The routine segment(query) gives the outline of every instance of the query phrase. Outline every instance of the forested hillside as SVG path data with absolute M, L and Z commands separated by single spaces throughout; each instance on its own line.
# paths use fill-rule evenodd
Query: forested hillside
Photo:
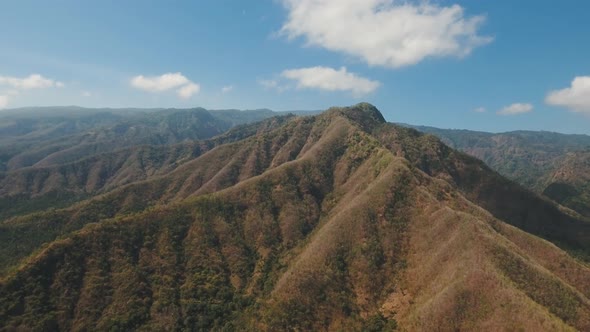
M 346 108 L 333 108 L 312 117 L 283 116 L 236 128 L 214 138 L 93 156 L 68 165 L 78 174 L 88 173 L 105 158 L 105 181 L 97 185 L 86 176 L 72 177 L 66 186 L 72 193 L 85 187 L 87 197 L 72 205 L 9 217 L 0 224 L 3 276 L 0 286 L 0 318 L 4 330 L 288 330 L 374 331 L 393 330 L 524 330 L 545 331 L 590 329 L 590 268 L 581 258 L 590 251 L 590 223 L 562 212 L 557 205 L 500 176 L 480 161 L 447 146 L 435 137 L 385 122 L 378 109 L 366 103 Z M 19 185 L 4 178 L 2 187 L 33 192 L 35 185 Z M 49 179 L 56 175 L 33 174 L 31 179 Z M 59 168 L 49 168 L 46 174 L 59 174 Z M 133 166 L 121 167 L 123 159 L 132 161 Z

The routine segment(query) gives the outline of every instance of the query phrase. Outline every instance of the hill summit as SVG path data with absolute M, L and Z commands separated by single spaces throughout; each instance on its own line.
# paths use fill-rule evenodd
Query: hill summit
M 351 107 L 333 108 L 316 116 L 284 116 L 238 127 L 208 140 L 161 147 L 136 159 L 154 169 L 126 182 L 121 180 L 130 170 L 111 163 L 101 180 L 112 185 L 73 205 L 19 216 L 0 223 L 4 257 L 11 257 L 0 285 L 0 319 L 4 330 L 231 330 L 273 331 L 502 330 L 553 331 L 590 330 L 590 268 L 564 250 L 590 251 L 590 228 L 586 222 L 562 213 L 558 207 L 498 175 L 476 159 L 448 147 L 434 137 L 388 123 L 373 105 L 362 103 Z M 79 172 L 101 160 L 137 153 L 131 149 L 100 155 L 96 162 L 69 164 Z
M 355 123 L 366 131 L 370 131 L 376 127 L 381 124 L 386 123 L 385 119 L 379 110 L 373 105 L 369 103 L 364 102 L 350 107 L 334 107 L 327 110 L 325 114 L 332 114 L 335 116 L 342 116 L 346 118 Z

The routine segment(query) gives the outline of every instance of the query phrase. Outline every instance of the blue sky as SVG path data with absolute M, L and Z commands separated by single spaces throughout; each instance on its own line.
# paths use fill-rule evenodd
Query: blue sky
M 332 0 L 100 1 L 19 1 L 3 1 L 0 8 L 0 108 L 48 105 L 77 105 L 91 107 L 188 107 L 291 110 L 315 110 L 367 101 L 377 106 L 389 121 L 453 128 L 493 131 L 527 129 L 590 134 L 590 2 L 577 0 L 461 1 Z

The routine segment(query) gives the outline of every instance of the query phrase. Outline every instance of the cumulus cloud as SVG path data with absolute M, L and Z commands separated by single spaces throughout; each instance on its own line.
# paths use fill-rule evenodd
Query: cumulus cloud
M 180 88 L 177 92 L 179 97 L 184 98 L 182 99 L 187 99 L 191 98 L 194 94 L 196 94 L 200 91 L 200 87 L 198 84 L 190 83 Z
M 20 89 L 24 90 L 33 89 L 49 88 L 54 87 L 62 87 L 65 85 L 61 82 L 46 78 L 41 75 L 37 74 L 32 74 L 27 77 L 23 78 L 12 77 L 6 76 L 0 76 L 0 85 L 9 86 L 15 89 Z
M 338 70 L 332 68 L 319 66 L 315 67 L 285 70 L 281 74 L 282 77 L 297 81 L 297 88 L 303 89 L 304 88 L 325 90 L 326 91 L 350 91 L 356 96 L 360 96 L 368 94 L 374 91 L 380 86 L 379 82 L 370 80 L 349 72 L 344 66 Z
M 187 99 L 200 91 L 200 86 L 187 78 L 179 72 L 175 73 L 168 73 L 158 76 L 145 76 L 141 75 L 131 78 L 131 85 L 136 88 L 142 90 L 154 93 L 163 92 L 176 89 L 177 94 L 180 98 Z
M 487 109 L 483 107 L 479 107 L 475 109 L 474 108 L 474 112 L 479 113 L 483 113 L 487 112 Z
M 362 59 L 370 65 L 396 68 L 415 64 L 429 57 L 455 56 L 462 57 L 469 55 L 474 48 L 491 42 L 493 38 L 479 35 L 477 31 L 485 20 L 484 16 L 465 17 L 464 9 L 460 5 L 442 6 L 425 1 L 415 4 L 409 1 L 393 0 L 281 0 L 288 11 L 288 17 L 280 32 L 291 39 L 303 36 L 309 45 L 321 47 L 332 51 L 341 52 Z
M 226 86 L 222 87 L 221 91 L 223 92 L 221 93 L 228 93 L 232 91 L 233 90 L 233 86 L 231 85 Z
M 531 112 L 534 108 L 532 104 L 526 103 L 516 103 L 503 108 L 503 109 L 497 112 L 497 114 L 504 115 L 511 115 L 522 114 Z
M 0 76 L 0 86 L 8 87 L 8 90 L 4 91 L 0 97 L 0 108 L 6 108 L 9 102 L 9 96 L 18 96 L 22 90 L 26 90 L 50 88 L 59 88 L 64 87 L 63 83 L 55 80 L 46 78 L 38 74 L 33 74 L 22 78 L 7 76 Z
M 575 78 L 572 82 L 570 87 L 559 90 L 556 90 L 549 93 L 546 98 L 546 103 L 552 105 L 565 107 L 575 112 L 582 113 L 590 115 L 590 76 L 581 76 Z
M 131 81 L 132 86 L 136 88 L 150 92 L 161 92 L 169 90 L 186 84 L 190 82 L 187 78 L 180 73 L 168 73 L 160 76 L 144 77 L 146 76 L 141 75 L 134 77 Z

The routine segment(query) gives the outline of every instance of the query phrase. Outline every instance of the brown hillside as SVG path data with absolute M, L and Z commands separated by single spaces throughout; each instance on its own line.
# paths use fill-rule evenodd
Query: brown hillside
M 557 216 L 555 222 L 530 212 L 530 219 L 520 215 L 522 201 L 504 201 L 498 196 L 520 188 L 490 171 L 478 161 L 447 148 L 431 136 L 424 136 L 385 124 L 381 115 L 372 105 L 362 104 L 349 108 L 334 108 L 317 117 L 295 118 L 276 128 L 215 148 L 176 168 L 171 173 L 128 185 L 67 209 L 14 219 L 3 224 L 3 232 L 21 227 L 35 235 L 34 227 L 46 223 L 64 231 L 64 236 L 29 257 L 0 282 L 0 318 L 4 330 L 287 330 L 376 331 L 397 329 L 414 331 L 499 330 L 549 331 L 590 330 L 590 269 L 554 245 L 506 223 L 511 223 L 550 238 L 552 233 L 543 233 L 561 221 L 563 229 L 583 223 L 562 215 L 553 205 L 522 189 L 513 194 Z M 577 235 L 565 230 L 558 234 L 559 241 L 584 248 L 585 227 Z M 59 215 L 50 221 L 48 214 Z M 502 214 L 507 206 L 512 212 Z
M 204 141 L 193 141 L 179 144 L 162 146 L 138 146 L 107 153 L 102 153 L 70 163 L 60 165 L 41 167 L 29 167 L 5 173 L 0 173 L 0 218 L 7 218 L 18 215 L 44 210 L 50 207 L 62 207 L 92 196 L 115 189 L 127 184 L 169 173 L 184 163 L 194 159 L 215 146 L 231 142 L 275 128 L 292 117 L 282 116 L 269 119 L 255 125 L 242 125 L 212 139 Z

